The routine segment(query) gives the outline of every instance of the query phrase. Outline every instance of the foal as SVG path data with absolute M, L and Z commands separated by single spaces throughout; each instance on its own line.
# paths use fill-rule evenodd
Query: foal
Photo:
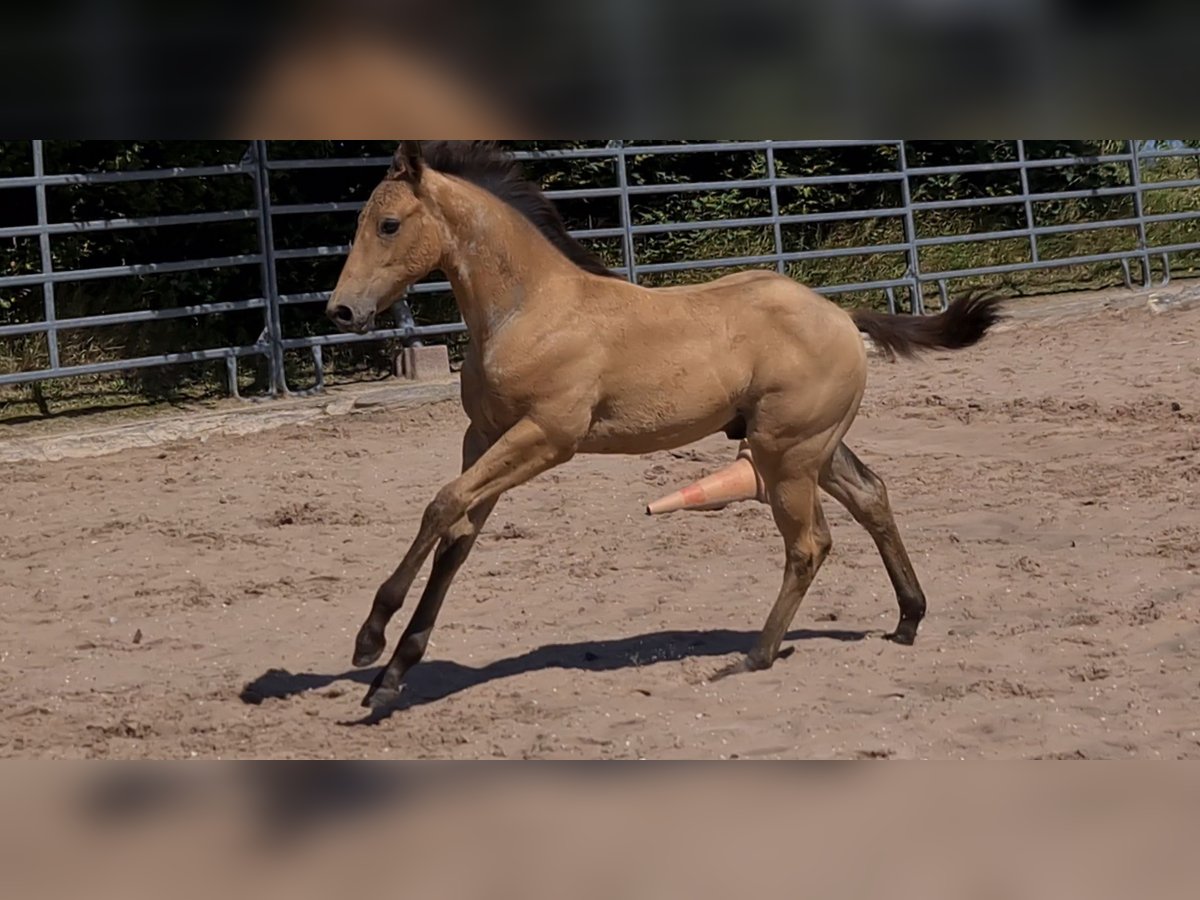
M 819 294 L 774 271 L 747 271 L 698 285 L 650 289 L 619 279 L 569 237 L 554 207 L 534 185 L 522 179 L 513 161 L 488 144 L 404 142 L 360 214 L 355 239 L 326 310 L 340 330 L 362 333 L 413 284 L 435 269 L 445 272 L 471 337 L 461 376 L 462 403 L 470 423 L 462 442 L 462 474 L 441 488 L 426 508 L 417 535 L 396 570 L 380 587 L 356 639 L 353 663 L 361 667 L 378 661 L 386 645 L 385 630 L 431 551 L 435 557 L 427 585 L 390 661 L 375 679 L 362 705 L 385 706 L 396 698 L 404 673 L 422 657 L 447 590 L 501 494 L 582 453 L 637 454 L 680 447 L 720 431 L 749 443 L 784 547 L 784 581 L 760 635 L 747 657 L 718 674 L 769 668 L 779 656 L 782 639 L 832 543 L 819 498 L 819 486 L 843 504 L 874 538 L 897 594 L 901 618 L 890 639 L 911 645 L 927 604 L 896 527 L 883 483 L 842 442 L 859 408 L 867 380 L 863 332 L 890 354 L 970 346 L 999 318 L 996 298 L 958 300 L 938 316 L 914 317 L 844 310 Z

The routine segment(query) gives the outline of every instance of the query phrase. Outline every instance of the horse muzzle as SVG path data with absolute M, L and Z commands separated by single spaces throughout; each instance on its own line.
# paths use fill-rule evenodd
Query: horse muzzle
M 366 334 L 375 328 L 375 311 L 373 307 L 365 311 L 357 310 L 348 305 L 331 300 L 326 309 L 326 314 L 341 332 L 346 333 Z

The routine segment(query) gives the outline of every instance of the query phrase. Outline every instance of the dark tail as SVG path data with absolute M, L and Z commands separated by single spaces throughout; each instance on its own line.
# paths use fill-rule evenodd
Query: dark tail
M 1003 318 L 999 310 L 1003 298 L 993 295 L 971 294 L 955 300 L 942 312 L 933 316 L 885 314 L 867 310 L 854 310 L 851 314 L 859 330 L 871 338 L 890 359 L 898 356 L 912 358 L 921 351 L 933 349 L 960 349 L 976 344 L 991 327 Z

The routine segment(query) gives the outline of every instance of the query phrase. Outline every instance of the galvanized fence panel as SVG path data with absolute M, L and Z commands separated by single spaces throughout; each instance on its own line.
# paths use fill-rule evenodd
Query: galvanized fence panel
M 270 324 L 274 305 L 266 276 L 272 268 L 261 208 L 67 222 L 48 222 L 46 188 L 74 184 L 98 185 L 221 176 L 257 180 L 259 173 L 252 146 L 240 163 L 220 166 L 180 167 L 148 171 L 127 171 L 78 174 L 45 174 L 43 141 L 29 141 L 34 175 L 0 179 L 0 199 L 8 189 L 33 188 L 36 193 L 37 225 L 0 227 L 0 240 L 35 235 L 39 238 L 40 272 L 16 275 L 0 275 L 0 290 L 40 284 L 44 294 L 44 318 L 40 321 L 0 325 L 0 337 L 43 335 L 47 345 L 49 365 L 38 369 L 0 373 L 0 385 L 25 384 L 56 378 L 92 375 L 195 362 L 225 360 L 227 388 L 232 395 L 238 394 L 237 360 L 257 356 L 271 358 L 276 340 Z M 63 270 L 53 267 L 51 241 L 57 236 L 246 220 L 260 222 L 258 252 L 224 257 Z M 173 307 L 67 318 L 57 316 L 55 286 L 63 283 L 221 268 L 233 266 L 259 266 L 262 272 L 262 294 L 236 301 L 205 302 Z M 200 316 L 213 316 L 245 310 L 263 310 L 263 332 L 254 344 L 216 347 L 73 365 L 61 365 L 58 339 L 62 332 Z M 283 379 L 272 378 L 273 394 Z
M 546 190 L 555 201 L 608 199 L 617 205 L 616 223 L 572 230 L 581 241 L 614 240 L 622 257 L 614 268 L 633 282 L 660 281 L 663 276 L 706 277 L 711 270 L 799 266 L 843 258 L 895 260 L 893 274 L 811 286 L 829 296 L 882 292 L 891 310 L 924 314 L 926 287 L 946 302 L 950 281 L 1080 265 L 1115 265 L 1130 289 L 1137 282 L 1150 287 L 1156 261 L 1163 284 L 1170 278 L 1172 258 L 1200 248 L 1200 232 L 1190 231 L 1187 240 L 1155 241 L 1149 230 L 1165 223 L 1197 223 L 1200 207 L 1157 213 L 1147 212 L 1147 196 L 1155 191 L 1200 189 L 1200 177 L 1160 180 L 1146 177 L 1146 169 L 1165 159 L 1200 156 L 1200 148 L 1127 140 L 1122 152 L 1086 157 L 1030 158 L 1025 141 L 1015 141 L 1015 158 L 952 166 L 914 165 L 910 145 L 903 141 L 752 141 L 652 144 L 614 140 L 580 148 L 517 154 L 518 158 L 550 165 L 577 160 L 610 161 L 613 175 L 610 185 Z M 238 360 L 258 357 L 267 365 L 271 395 L 296 391 L 287 379 L 286 353 L 308 353 L 315 375 L 307 390 L 323 388 L 325 364 L 322 348 L 391 339 L 410 344 L 465 332 L 463 321 L 417 324 L 405 304 L 397 304 L 395 326 L 368 335 L 287 333 L 282 311 L 292 307 L 309 310 L 318 322 L 331 285 L 314 285 L 312 290 L 281 292 L 278 272 L 281 262 L 344 257 L 349 243 L 279 248 L 275 225 L 286 217 L 358 212 L 363 201 L 281 203 L 274 199 L 271 179 L 307 169 L 364 168 L 384 171 L 388 157 L 272 159 L 269 142 L 251 142 L 238 164 L 79 174 L 46 174 L 43 141 L 31 141 L 32 175 L 0 179 L 0 201 L 8 189 L 32 188 L 36 196 L 37 223 L 0 228 L 0 239 L 37 236 L 41 271 L 0 276 L 0 289 L 40 285 L 43 296 L 42 320 L 0 325 L 0 337 L 41 334 L 48 347 L 48 366 L 32 370 L 0 373 L 0 385 L 212 360 L 225 360 L 229 392 L 238 393 Z M 49 222 L 45 190 L 56 185 L 113 183 L 204 177 L 248 179 L 253 187 L 253 208 L 70 222 Z M 256 224 L 257 252 L 226 257 L 62 270 L 53 265 L 52 240 L 63 235 L 249 220 Z M 237 301 L 198 302 L 169 308 L 61 318 L 56 307 L 56 285 L 95 279 L 228 267 L 258 266 L 260 293 Z M 65 331 L 196 316 L 212 316 L 261 309 L 263 331 L 253 343 L 63 366 L 59 352 L 59 335 Z M 639 262 L 639 244 L 672 235 L 755 230 L 769 236 L 769 252 Z M 761 175 L 714 181 L 649 181 L 636 177 L 637 161 L 688 154 L 717 154 L 762 158 Z M 735 192 L 766 192 L 765 212 L 702 220 L 642 221 L 646 199 Z M 896 189 L 896 201 L 873 208 L 784 213 L 783 191 L 812 191 L 873 182 Z M 876 148 L 894 162 L 865 171 L 799 175 L 781 175 L 781 153 L 831 148 Z M 856 245 L 788 249 L 788 227 L 890 221 L 898 224 L 895 239 Z M 975 233 L 924 233 L 920 217 L 992 206 L 1018 207 L 1022 226 Z M 1015 175 L 1017 188 L 1010 193 L 973 197 L 917 198 L 920 179 L 980 173 Z M 1128 184 L 1046 192 L 1031 187 L 1031 176 L 1044 169 L 1116 165 L 1128 171 Z M 1038 225 L 1037 205 L 1103 197 L 1130 198 L 1133 213 L 1089 221 Z M 1028 243 L 1028 259 L 982 265 L 938 265 L 936 252 L 956 245 L 1015 240 Z M 1132 245 L 1097 251 L 1047 254 L 1052 238 L 1108 229 L 1132 229 Z M 447 282 L 430 279 L 412 288 L 412 296 L 450 292 Z

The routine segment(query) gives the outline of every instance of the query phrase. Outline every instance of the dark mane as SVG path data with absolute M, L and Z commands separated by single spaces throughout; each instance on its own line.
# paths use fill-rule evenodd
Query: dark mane
M 462 178 L 486 190 L 524 215 L 555 246 L 570 260 L 586 272 L 608 277 L 621 277 L 608 268 L 599 257 L 584 247 L 569 234 L 558 210 L 537 185 L 525 177 L 518 162 L 491 141 L 429 141 L 422 143 L 421 155 L 426 164 L 434 170 Z

